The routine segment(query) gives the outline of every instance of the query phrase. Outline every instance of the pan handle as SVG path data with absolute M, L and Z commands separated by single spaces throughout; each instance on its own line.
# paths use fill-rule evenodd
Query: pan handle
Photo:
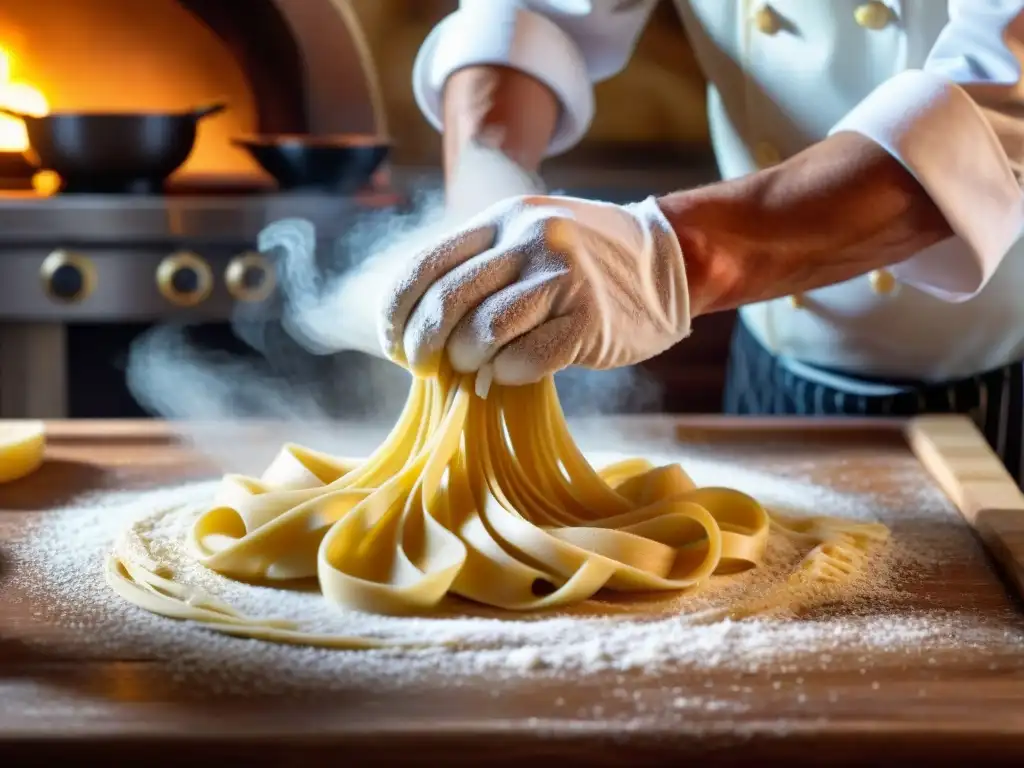
M 0 113 L 23 121 L 27 121 L 33 118 L 33 116 L 18 111 L 9 107 L 0 104 Z
M 190 113 L 194 120 L 198 121 L 206 117 L 212 116 L 221 113 L 227 108 L 227 104 L 222 101 L 217 101 L 195 108 Z

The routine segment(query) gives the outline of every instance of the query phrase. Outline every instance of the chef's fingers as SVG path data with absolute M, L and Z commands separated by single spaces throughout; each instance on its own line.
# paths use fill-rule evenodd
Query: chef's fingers
M 493 224 L 481 224 L 449 236 L 410 256 L 407 263 L 399 256 L 394 264 L 389 264 L 387 268 L 394 271 L 390 288 L 382 298 L 383 307 L 379 321 L 378 332 L 382 348 L 393 359 L 403 363 L 403 343 L 407 322 L 414 309 L 432 284 L 451 270 L 492 247 L 497 235 L 497 226 Z M 367 297 L 367 300 L 378 300 L 378 297 Z
M 509 343 L 494 358 L 491 365 L 493 372 L 493 382 L 501 385 L 516 386 L 534 383 L 573 364 L 582 345 L 586 325 L 584 315 L 576 313 L 557 317 L 545 322 L 533 330 Z
M 523 278 L 484 299 L 458 323 L 448 340 L 447 353 L 454 369 L 462 374 L 476 371 L 486 364 L 509 343 L 533 330 L 550 318 L 552 308 L 566 276 L 563 271 L 537 273 L 530 277 Z
M 494 294 L 501 292 L 516 281 L 520 274 L 523 257 L 521 253 L 493 249 L 484 252 L 456 266 L 433 282 L 425 291 L 406 322 L 403 340 L 405 357 L 412 371 L 419 375 L 429 375 L 435 373 L 451 333 L 465 316 Z

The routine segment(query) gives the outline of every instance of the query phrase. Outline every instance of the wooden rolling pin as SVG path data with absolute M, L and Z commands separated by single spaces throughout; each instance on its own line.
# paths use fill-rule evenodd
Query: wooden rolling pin
M 910 420 L 906 432 L 907 439 L 914 453 L 957 507 L 984 543 L 1020 597 L 1024 599 L 1024 494 L 974 424 L 965 416 L 926 416 Z

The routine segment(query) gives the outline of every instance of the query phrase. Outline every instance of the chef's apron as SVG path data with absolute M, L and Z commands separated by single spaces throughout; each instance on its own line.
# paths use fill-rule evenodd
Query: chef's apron
M 821 371 L 825 376 L 808 377 L 797 372 L 806 365 L 788 365 L 763 346 L 740 319 L 736 324 L 731 345 L 723 409 L 728 414 L 757 415 L 909 417 L 921 414 L 965 414 L 973 420 L 1020 485 L 1024 476 L 1022 461 L 1022 432 L 1024 428 L 1024 364 L 1018 362 L 964 379 L 939 383 L 854 378 L 847 373 Z M 855 385 L 856 391 L 834 387 L 819 380 L 830 375 L 839 376 Z

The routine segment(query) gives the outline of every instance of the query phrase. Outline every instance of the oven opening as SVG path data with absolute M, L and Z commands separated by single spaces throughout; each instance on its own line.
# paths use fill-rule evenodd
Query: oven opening
M 316 222 L 318 240 L 336 243 L 367 214 L 390 209 L 403 198 L 390 187 L 385 159 L 389 145 L 379 81 L 358 18 L 346 0 L 4 0 L 0 4 L 0 106 L 11 111 L 0 119 L 0 418 L 127 417 L 145 415 L 126 382 L 125 364 L 135 339 L 155 328 L 184 328 L 197 354 L 253 355 L 230 327 L 240 308 L 262 313 L 271 327 L 276 323 L 275 264 L 257 250 L 258 233 L 274 220 L 301 218 Z M 331 178 L 266 171 L 252 147 L 277 146 L 296 154 L 282 136 L 302 136 L 311 157 L 333 156 Z M 188 153 L 174 164 L 145 160 L 147 124 L 176 125 L 183 114 L 196 120 L 184 134 Z M 305 381 L 338 363 L 295 355 Z M 114 120 L 137 141 L 112 140 L 109 119 Z M 224 104 L 224 110 L 197 117 L 211 103 Z M 353 135 L 383 139 L 371 144 L 350 141 Z M 45 150 L 65 164 L 41 162 Z M 237 143 L 255 135 L 263 142 Z
M 232 145 L 231 137 L 258 130 L 257 109 L 248 76 L 227 45 L 204 22 L 176 0 L 148 0 L 142 5 L 136 0 L 6 0 L 0 10 L 0 44 L 8 56 L 10 75 L 0 91 L 0 103 L 34 115 L 69 112 L 181 112 L 220 99 L 229 105 L 223 113 L 203 120 L 191 155 L 174 173 L 174 178 L 202 175 L 227 175 L 260 179 L 264 174 L 245 152 Z M 14 118 L 4 117 L 0 123 L 0 146 L 18 151 L 29 148 L 24 126 Z
M 8 113 L 0 112 L 0 189 L 33 190 L 41 194 L 51 194 L 59 185 L 59 180 L 50 172 L 36 172 L 26 156 L 30 149 L 28 134 L 23 120 Z M 42 117 L 49 113 L 49 103 L 44 93 L 20 71 L 20 64 L 0 36 L 0 109 L 8 109 L 18 114 Z
M 44 93 L 22 74 L 15 65 L 19 64 L 8 49 L 0 41 L 0 107 L 10 108 L 19 112 L 35 116 L 43 116 L 49 112 L 49 105 Z M 22 120 L 5 114 L 0 114 L 0 152 L 25 152 L 29 149 L 28 137 Z

